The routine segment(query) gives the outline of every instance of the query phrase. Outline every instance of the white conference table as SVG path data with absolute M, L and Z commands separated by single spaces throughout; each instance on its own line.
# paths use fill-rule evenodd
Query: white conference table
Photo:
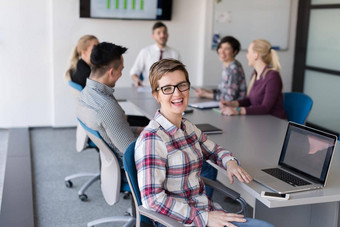
M 291 199 L 283 201 L 279 200 L 269 200 L 260 196 L 261 191 L 270 191 L 268 189 L 255 182 L 248 184 L 241 183 L 236 180 L 234 184 L 230 185 L 223 169 L 219 168 L 219 173 L 218 180 L 230 187 L 239 192 L 244 199 L 254 208 L 254 217 L 268 221 L 276 226 L 300 226 L 304 227 L 325 226 L 333 227 L 340 226 L 339 215 L 340 187 L 340 180 L 337 179 L 340 174 L 340 161 L 339 146 L 337 146 L 335 152 L 330 171 L 327 185 L 324 189 L 295 193 L 291 193 Z M 227 149 L 231 151 L 240 162 L 242 167 L 248 170 L 269 167 L 277 164 L 281 150 L 288 122 L 270 115 L 252 116 L 223 116 L 211 110 L 201 110 L 195 109 L 193 113 L 188 114 L 184 116 L 195 124 L 200 123 L 209 123 L 224 130 L 223 134 L 209 135 L 210 138 Z M 150 93 L 139 93 L 133 88 L 117 88 L 114 95 L 118 99 L 126 99 L 138 107 L 145 116 L 152 119 L 159 106 Z M 197 101 L 191 94 L 190 100 Z

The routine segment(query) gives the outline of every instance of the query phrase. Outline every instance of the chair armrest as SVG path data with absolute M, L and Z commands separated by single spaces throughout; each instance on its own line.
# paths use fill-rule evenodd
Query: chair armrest
M 229 188 L 217 181 L 214 181 L 204 177 L 201 177 L 206 185 L 211 187 L 228 196 L 234 200 L 238 199 L 240 196 L 240 194 L 233 190 Z
M 138 211 L 139 209 L 140 214 L 145 216 L 166 226 L 169 227 L 183 227 L 184 225 L 173 219 L 167 216 L 145 208 L 142 206 L 138 206 Z
M 227 187 L 220 183 L 221 182 L 211 180 L 207 178 L 201 176 L 205 184 L 226 195 L 235 201 L 236 201 L 241 205 L 241 209 L 236 213 L 243 213 L 245 217 L 247 214 L 246 209 L 247 205 L 246 201 L 240 196 L 240 194 L 233 190 Z

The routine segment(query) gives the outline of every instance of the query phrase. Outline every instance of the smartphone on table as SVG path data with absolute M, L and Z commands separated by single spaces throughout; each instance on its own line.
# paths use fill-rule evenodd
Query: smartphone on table
M 290 196 L 289 194 L 281 194 L 273 192 L 262 191 L 261 193 L 261 197 L 272 199 L 287 200 L 291 197 Z

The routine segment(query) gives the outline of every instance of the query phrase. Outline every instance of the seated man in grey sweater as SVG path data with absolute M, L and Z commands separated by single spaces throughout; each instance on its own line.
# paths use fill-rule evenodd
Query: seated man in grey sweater
M 142 129 L 141 127 L 135 128 L 134 132 L 129 125 L 124 111 L 114 97 L 114 87 L 117 80 L 121 77 L 124 66 L 124 60 L 122 55 L 126 52 L 127 48 L 110 43 L 103 42 L 93 47 L 90 60 L 92 65 L 91 74 L 87 80 L 85 88 L 82 91 L 79 97 L 77 105 L 77 117 L 90 128 L 98 131 L 105 141 L 107 143 L 117 152 L 119 158 L 122 156 L 129 144 L 135 140 L 136 136 Z

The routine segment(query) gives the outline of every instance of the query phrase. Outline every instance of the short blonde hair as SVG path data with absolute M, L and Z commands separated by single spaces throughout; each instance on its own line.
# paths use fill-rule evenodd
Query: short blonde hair
M 189 76 L 184 64 L 177 60 L 173 59 L 163 59 L 161 60 L 156 62 L 150 67 L 149 80 L 152 90 L 152 92 L 155 92 L 159 85 L 158 82 L 162 77 L 165 74 L 169 72 L 173 72 L 178 70 L 183 71 L 185 75 L 186 81 L 190 83 L 189 78 Z

